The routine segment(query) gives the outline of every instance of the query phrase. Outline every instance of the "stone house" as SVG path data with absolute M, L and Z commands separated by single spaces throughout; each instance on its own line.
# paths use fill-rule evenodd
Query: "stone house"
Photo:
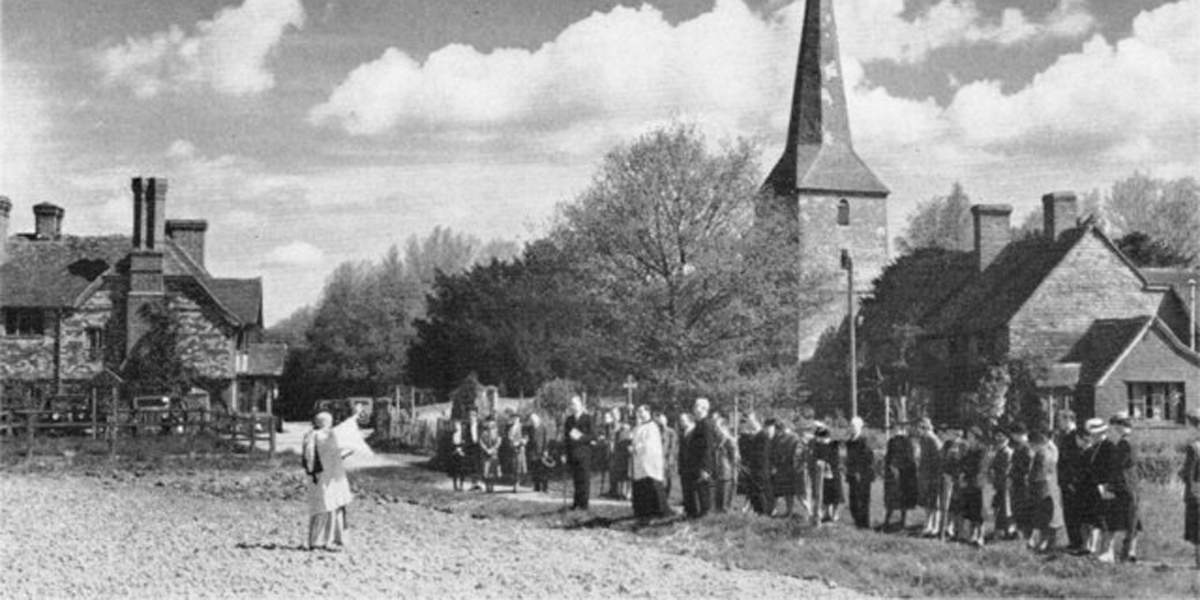
M 926 400 L 932 417 L 956 423 L 965 417 L 963 406 L 988 367 L 1018 361 L 1026 365 L 1047 408 L 1072 409 L 1080 418 L 1107 417 L 1123 410 L 1141 420 L 1181 424 L 1185 409 L 1200 406 L 1200 356 L 1193 345 L 1196 327 L 1186 281 L 1196 276 L 1195 271 L 1136 268 L 1092 220 L 1078 221 L 1075 195 L 1057 192 L 1043 197 L 1045 220 L 1042 234 L 1013 241 L 1008 205 L 973 206 L 974 250 L 969 252 L 944 251 L 899 261 L 889 268 L 881 282 L 910 281 L 905 289 L 876 288 L 876 297 L 866 303 L 862 314 L 864 343 L 885 347 L 886 331 L 907 324 L 915 333 L 911 360 L 912 396 Z M 889 354 L 886 348 L 864 348 L 867 357 Z M 911 282 L 922 282 L 917 290 Z
M 104 373 L 122 373 L 129 359 L 156 325 L 151 313 L 163 314 L 175 326 L 178 356 L 213 402 L 236 411 L 263 410 L 282 370 L 286 348 L 263 340 L 262 279 L 215 278 L 205 267 L 206 221 L 166 219 L 167 180 L 159 178 L 133 178 L 132 235 L 72 236 L 63 232 L 65 209 L 47 202 L 34 206 L 35 232 L 8 235 L 12 201 L 0 198 L 0 398 L 37 401 L 51 396 L 83 393 L 93 379 Z M 128 381 L 124 394 L 160 393 L 164 390 L 141 389 L 136 381 Z

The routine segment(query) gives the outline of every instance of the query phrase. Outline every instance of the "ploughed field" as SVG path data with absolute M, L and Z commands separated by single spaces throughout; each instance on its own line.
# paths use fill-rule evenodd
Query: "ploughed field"
M 307 519 L 303 506 L 304 481 L 291 462 L 274 469 L 209 469 L 159 466 L 148 470 L 85 467 L 11 470 L 0 475 L 0 587 L 6 597 L 311 597 L 330 594 L 349 597 L 780 597 L 846 597 L 853 593 L 816 582 L 763 571 L 747 571 L 675 553 L 655 541 L 605 529 L 554 529 L 521 520 L 474 517 L 423 506 L 378 493 L 366 493 L 350 507 L 349 549 L 339 553 L 301 550 Z

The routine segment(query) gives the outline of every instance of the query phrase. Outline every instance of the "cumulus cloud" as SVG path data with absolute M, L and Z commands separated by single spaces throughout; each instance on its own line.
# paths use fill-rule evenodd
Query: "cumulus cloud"
M 999 81 L 978 81 L 960 87 L 946 112 L 946 119 L 961 143 L 1007 153 L 1074 154 L 1081 150 L 1098 151 L 1120 160 L 1139 163 L 1152 158 L 1189 157 L 1194 161 L 1200 148 L 1196 132 L 1200 130 L 1200 0 L 1186 0 L 1145 12 L 1135 18 L 1131 36 L 1111 44 L 1099 35 L 1092 38 L 1077 52 L 1064 55 L 1022 89 L 1006 94 Z
M 514 127 L 546 133 L 552 140 L 571 130 L 588 131 L 597 122 L 622 130 L 643 128 L 649 122 L 680 116 L 694 118 L 720 130 L 752 133 L 780 117 L 779 100 L 789 96 L 804 3 L 796 2 L 762 14 L 752 10 L 741 0 L 718 0 L 710 12 L 672 26 L 657 8 L 647 5 L 596 13 L 566 28 L 558 37 L 535 50 L 502 48 L 486 54 L 464 45 L 452 44 L 430 54 L 423 63 L 397 48 L 389 48 L 377 59 L 359 66 L 309 116 L 313 124 L 338 126 L 355 135 L 375 135 L 398 130 L 494 130 Z M 937 48 L 983 43 L 1009 45 L 1047 37 L 1082 35 L 1093 25 L 1082 0 L 1066 0 L 1042 22 L 1031 22 L 1019 10 L 1009 9 L 997 22 L 989 22 L 972 0 L 942 0 L 911 22 L 903 17 L 904 0 L 854 0 L 837 4 L 844 57 L 862 62 L 880 60 L 915 61 Z
M 145 37 L 130 37 L 122 43 L 97 50 L 92 58 L 106 85 L 128 87 L 138 98 L 149 98 L 165 92 L 206 86 L 219 93 L 234 96 L 244 96 L 263 92 L 275 86 L 274 76 L 267 67 L 268 58 L 289 27 L 302 28 L 305 16 L 300 0 L 246 0 L 241 6 L 221 9 L 211 20 L 200 21 L 190 36 L 178 25 Z
M 0 195 L 6 195 L 19 206 L 29 206 L 44 194 L 45 188 L 43 184 L 48 178 L 50 158 L 46 142 L 51 123 L 47 111 L 44 88 L 40 79 L 31 68 L 8 57 L 0 47 L 0 122 L 3 133 L 0 137 Z M 13 231 L 26 226 L 27 210 L 14 208 Z
M 295 241 L 275 248 L 268 252 L 264 258 L 264 262 L 271 265 L 295 267 L 308 267 L 320 265 L 324 260 L 324 252 L 319 248 L 307 242 Z

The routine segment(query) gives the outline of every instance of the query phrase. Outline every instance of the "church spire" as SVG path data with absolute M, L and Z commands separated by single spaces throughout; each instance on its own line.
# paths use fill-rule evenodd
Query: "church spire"
M 885 197 L 889 191 L 857 155 L 852 147 L 838 47 L 832 0 L 807 0 L 803 27 L 787 142 L 782 157 L 765 182 L 777 195 L 789 196 L 798 191 L 821 192 L 851 195 Z

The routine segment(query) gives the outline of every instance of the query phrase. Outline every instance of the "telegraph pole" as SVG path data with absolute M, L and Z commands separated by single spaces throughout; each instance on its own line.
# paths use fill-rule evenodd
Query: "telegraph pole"
M 850 385 L 850 418 L 858 416 L 857 411 L 858 394 L 857 383 L 856 330 L 854 280 L 854 273 L 853 262 L 849 250 L 843 249 L 841 256 L 841 265 L 847 272 L 847 314 L 849 329 L 849 343 L 848 366 Z

